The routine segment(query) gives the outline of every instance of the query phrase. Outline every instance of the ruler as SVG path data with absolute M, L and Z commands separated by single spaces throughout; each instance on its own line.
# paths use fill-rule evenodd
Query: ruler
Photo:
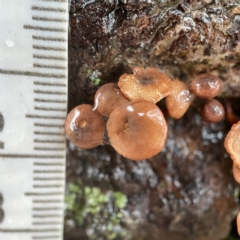
M 0 0 L 1 15 L 0 20 L 0 240 L 62 239 L 65 173 L 65 137 L 63 126 L 67 110 L 67 36 L 68 14 L 68 2 L 64 0 Z

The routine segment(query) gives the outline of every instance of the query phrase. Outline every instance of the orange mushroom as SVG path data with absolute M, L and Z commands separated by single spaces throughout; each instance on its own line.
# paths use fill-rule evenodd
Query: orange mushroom
M 234 163 L 232 169 L 234 178 L 236 181 L 236 182 L 240 183 L 240 170 Z
M 146 68 L 146 69 L 138 67 L 133 67 L 133 74 L 123 74 L 120 78 L 118 84 L 122 92 L 128 99 L 133 100 L 142 100 L 151 101 L 155 103 L 159 101 L 171 93 L 171 80 L 168 76 L 154 68 Z
M 233 125 L 232 126 L 231 130 L 230 130 L 225 139 L 224 144 L 226 150 L 229 154 L 231 158 L 234 162 L 235 165 L 239 168 L 240 168 L 240 120 L 239 122 Z
M 201 109 L 201 114 L 202 120 L 208 123 L 215 123 L 219 122 L 223 119 L 225 115 L 225 111 L 224 108 L 220 102 L 215 99 L 212 99 L 203 105 Z
M 192 91 L 197 97 L 205 99 L 209 99 L 213 98 L 219 94 L 222 88 L 222 83 L 221 79 L 216 76 L 208 74 L 200 74 L 194 78 L 190 85 Z
M 163 115 L 160 109 L 152 102 L 140 100 L 141 101 L 134 101 L 124 106 L 118 108 L 113 111 L 110 115 L 107 125 L 108 135 L 110 139 L 111 144 L 116 151 L 120 154 L 127 158 L 134 160 L 141 160 L 152 157 L 161 151 L 165 144 L 166 139 L 167 135 L 167 125 Z
M 168 110 L 168 113 L 172 118 L 177 119 L 181 118 L 185 113 L 189 107 L 193 99 L 193 95 L 190 92 L 189 88 L 187 84 L 177 79 L 172 81 L 172 93 L 166 97 L 166 106 Z
M 99 88 L 95 95 L 94 105 L 94 109 L 97 109 L 99 113 L 100 113 L 104 116 L 109 117 L 110 113 L 116 108 L 126 104 L 130 101 L 121 93 L 121 92 L 117 84 L 112 83 L 108 83 L 106 84 L 105 84 Z
M 238 122 L 238 118 L 237 117 L 233 111 L 232 107 L 231 106 L 230 102 L 226 102 L 225 104 L 226 114 L 226 118 L 231 125 L 232 125 Z
M 240 211 L 237 216 L 237 220 L 236 218 L 237 224 L 237 229 L 239 236 L 240 234 Z
M 83 149 L 88 149 L 93 148 L 101 144 L 103 140 L 102 140 L 104 132 L 104 122 L 103 118 L 97 110 L 93 111 L 93 106 L 88 104 L 83 104 L 74 108 L 68 115 L 65 122 L 65 131 L 70 141 L 76 146 Z

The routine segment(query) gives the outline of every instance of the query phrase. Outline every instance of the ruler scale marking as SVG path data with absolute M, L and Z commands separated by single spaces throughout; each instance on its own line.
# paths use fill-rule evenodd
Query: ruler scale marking
M 34 142 L 37 143 L 46 143 L 46 144 L 50 143 L 54 144 L 65 143 L 65 141 L 61 140 L 56 140 L 42 139 L 34 139 Z
M 26 76 L 31 77 L 35 77 L 50 78 L 54 78 L 65 79 L 66 77 L 66 76 L 61 74 L 45 73 L 36 72 L 28 71 L 9 70 L 0 69 L 0 74 L 13 75 Z M 49 56 L 49 57 L 54 58 L 54 57 Z M 63 59 L 64 58 L 59 58 L 61 59 Z M 58 58 L 60 57 L 56 57 Z
M 57 210 L 61 210 L 61 208 L 59 207 L 45 207 L 43 208 L 39 207 L 35 207 L 31 209 L 34 211 L 46 211 Z
M 34 126 L 48 128 L 63 128 L 64 126 L 65 125 L 54 124 L 50 124 L 40 123 L 36 122 L 35 124 L 34 122 Z
M 8 104 L 0 103 L 0 109 L 4 114 L 5 125 L 0 140 L 0 169 L 7 170 L 3 172 L 14 175 L 14 181 L 5 174 L 0 175 L 0 187 L 4 200 L 4 218 L 0 225 L 0 240 L 15 239 L 21 240 L 32 239 L 63 239 L 63 218 L 65 175 L 65 136 L 63 129 L 67 111 L 67 66 L 68 0 L 40 0 L 34 4 L 29 0 L 18 1 L 12 0 L 11 10 L 6 0 L 1 5 L 2 15 L 1 19 L 8 24 L 2 25 L 0 22 L 0 40 L 3 44 L 1 48 L 3 59 L 0 66 L 1 94 Z M 12 204 L 9 189 L 14 189 L 14 198 L 18 198 L 19 206 L 13 211 L 16 204 Z M 11 137 L 11 129 L 14 129 L 16 123 L 16 129 L 14 133 L 14 138 Z M 15 15 L 19 16 L 16 23 Z M 6 136 L 8 130 L 10 135 Z M 18 227 L 21 221 L 21 228 Z
M 62 2 L 66 3 L 68 1 L 64 0 L 39 0 L 41 1 L 45 2 L 43 1 L 48 2 Z
M 34 85 L 47 86 L 62 87 L 66 87 L 66 84 L 60 83 L 56 83 L 58 82 L 54 83 L 44 82 L 38 81 L 34 81 Z
M 39 240 L 44 239 L 44 240 L 51 239 L 60 239 L 60 236 L 51 236 L 47 235 L 49 236 L 32 236 L 32 239 L 34 239 L 38 240 L 39 238 Z
M 16 233 L 30 233 L 45 232 L 58 232 L 59 230 L 58 228 L 54 229 L 49 229 L 51 228 L 47 229 L 1 229 L 0 227 L 0 232 L 13 233 L 13 232 Z
M 60 38 L 50 37 L 46 37 L 34 35 L 31 37 L 35 40 L 46 41 L 61 42 L 65 42 L 68 41 L 64 38 Z
M 33 16 L 32 19 L 36 21 L 51 22 L 62 22 L 60 23 L 65 22 L 67 21 L 65 19 L 57 18 L 50 18 L 37 16 Z
M 66 61 L 66 58 L 65 57 L 57 56 L 45 55 L 33 54 L 33 58 L 39 59 L 52 60 L 62 61 Z
M 35 68 L 40 68 L 55 69 L 61 69 L 66 70 L 66 67 L 65 66 L 55 65 L 46 65 L 34 63 L 33 66 Z
M 43 99 L 35 98 L 34 101 L 36 102 L 40 102 L 55 103 L 61 103 L 65 104 L 67 102 L 65 100 L 53 99 Z
M 56 8 L 45 7 L 37 6 L 32 6 L 32 10 L 40 11 L 55 12 L 61 12 L 65 13 L 66 11 L 66 9 Z
M 66 111 L 66 109 L 58 108 L 50 108 L 38 107 L 34 107 L 35 110 L 46 111 L 54 111 L 52 112 L 57 111 L 67 112 Z
M 35 204 L 43 204 L 41 203 L 47 204 L 58 203 L 62 203 L 62 201 L 58 199 L 54 199 L 44 200 L 38 199 L 34 199 L 33 202 Z
M 38 181 L 63 181 L 64 179 L 65 178 L 55 177 L 49 177 L 51 178 L 43 177 L 45 178 L 39 177 L 34 177 L 33 180 Z
M 63 151 L 66 149 L 64 148 L 50 148 L 38 147 L 34 147 L 34 150 L 45 151 Z
M 24 28 L 30 30 L 28 29 L 40 31 L 55 32 L 66 32 L 66 30 L 62 28 L 53 28 L 38 26 L 28 25 L 24 25 Z
M 61 162 L 54 163 L 50 162 L 46 163 L 42 162 L 34 162 L 34 166 L 63 166 L 65 165 Z
M 48 51 L 56 51 L 64 52 L 68 51 L 64 48 L 56 47 L 43 46 L 39 45 L 34 45 L 32 46 L 33 48 L 34 49 Z
M 32 225 L 60 225 L 63 223 L 61 222 L 54 222 L 50 221 L 52 222 L 32 222 Z
M 52 91 L 37 90 L 34 90 L 34 93 L 39 94 L 55 95 L 67 95 L 67 93 L 66 92 Z

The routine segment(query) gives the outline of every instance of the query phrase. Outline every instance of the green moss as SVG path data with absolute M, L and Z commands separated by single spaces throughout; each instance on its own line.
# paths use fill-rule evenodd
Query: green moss
M 87 77 L 89 77 L 93 84 L 93 85 L 98 86 L 100 84 L 101 80 L 99 76 L 100 74 L 100 72 L 96 70 L 97 71 L 93 71 L 89 69 L 87 71 Z
M 128 239 L 131 234 L 128 228 L 123 226 L 125 223 L 125 226 L 136 226 L 136 222 L 129 218 L 129 216 L 124 215 L 124 211 L 123 211 L 127 204 L 127 196 L 121 192 L 115 191 L 108 191 L 104 192 L 99 188 L 95 187 L 83 186 L 82 182 L 79 181 L 78 184 L 70 183 L 67 186 L 68 193 L 66 196 L 65 200 L 67 208 L 67 211 L 71 212 L 80 227 L 83 226 L 86 230 L 90 239 L 98 239 L 98 235 L 104 235 L 106 239 L 113 240 L 117 238 Z
M 234 196 L 237 200 L 239 197 L 239 189 L 237 187 L 234 191 Z
M 123 194 L 120 192 L 116 192 L 112 195 L 114 195 L 115 202 L 115 206 L 119 208 L 120 208 L 120 209 L 125 207 L 127 203 L 127 197 Z

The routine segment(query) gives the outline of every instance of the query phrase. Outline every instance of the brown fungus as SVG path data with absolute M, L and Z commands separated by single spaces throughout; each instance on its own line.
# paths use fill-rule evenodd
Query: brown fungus
M 166 97 L 166 105 L 169 114 L 172 118 L 177 119 L 181 118 L 185 113 L 189 107 L 193 99 L 193 95 L 190 92 L 189 88 L 187 84 L 177 79 L 172 81 L 172 90 L 171 94 Z
M 239 168 L 240 168 L 240 120 L 239 122 L 233 125 L 231 129 L 227 135 L 225 139 L 224 144 L 226 150 L 229 154 L 231 158 L 234 162 L 235 165 Z
M 96 109 L 104 116 L 109 117 L 110 113 L 116 108 L 124 105 L 128 103 L 129 101 L 122 93 L 119 88 L 117 84 L 112 83 L 109 83 L 105 84 L 99 88 L 95 95 L 94 104 L 94 109 Z
M 146 101 L 140 100 L 142 101 L 135 101 L 114 110 L 111 114 L 107 124 L 108 135 L 110 139 L 111 144 L 116 151 L 123 156 L 132 160 L 141 160 L 152 157 L 161 151 L 165 144 L 166 139 L 167 135 L 167 125 L 163 115 L 161 111 L 154 103 Z
M 201 108 L 201 114 L 202 120 L 208 123 L 215 123 L 219 122 L 223 119 L 225 115 L 225 111 L 224 108 L 220 102 L 215 99 L 213 99 L 205 103 Z
M 190 85 L 192 91 L 197 97 L 205 99 L 211 99 L 218 95 L 222 89 L 222 83 L 221 79 L 216 76 L 208 74 L 200 74 L 194 78 Z
M 76 146 L 83 149 L 88 149 L 93 148 L 101 144 L 104 132 L 104 123 L 103 118 L 97 110 L 93 111 L 93 106 L 88 104 L 83 104 L 74 108 L 68 115 L 65 122 L 65 131 L 70 141 Z
M 133 74 L 123 74 L 120 78 L 118 84 L 122 92 L 128 99 L 133 100 L 143 100 L 150 101 L 155 103 L 159 101 L 171 93 L 171 80 L 168 76 L 154 68 L 146 68 L 146 69 L 138 67 L 133 67 Z

